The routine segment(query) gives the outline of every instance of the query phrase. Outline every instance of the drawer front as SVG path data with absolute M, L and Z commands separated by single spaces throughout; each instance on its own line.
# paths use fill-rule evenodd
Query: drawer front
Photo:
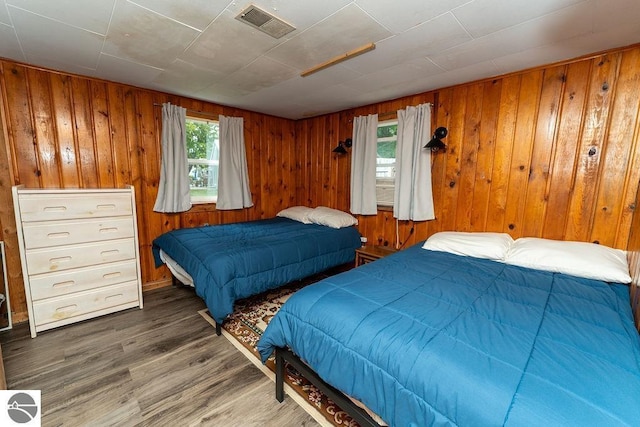
M 131 215 L 133 211 L 130 193 L 114 193 L 110 192 L 96 193 L 86 192 L 88 193 L 64 194 L 19 194 L 19 200 L 22 222 L 58 220 L 81 218 L 94 218 Z
M 29 276 L 46 273 L 96 265 L 113 262 L 135 259 L 136 255 L 135 245 L 133 238 L 123 239 L 61 247 L 26 250 L 27 268 Z
M 134 237 L 134 227 L 132 217 L 117 217 L 115 218 L 109 218 L 90 220 L 80 220 L 31 223 L 26 223 L 23 228 L 23 234 L 26 249 L 31 249 L 75 244 Z
M 31 297 L 33 301 L 99 288 L 121 283 L 137 280 L 137 261 L 133 259 L 128 261 L 111 263 L 105 265 L 88 267 L 53 273 L 34 276 L 30 277 L 30 289 Z
M 70 318 L 132 302 L 138 301 L 138 290 L 137 281 L 127 283 L 65 296 L 38 301 L 33 303 L 35 324 L 38 326 Z

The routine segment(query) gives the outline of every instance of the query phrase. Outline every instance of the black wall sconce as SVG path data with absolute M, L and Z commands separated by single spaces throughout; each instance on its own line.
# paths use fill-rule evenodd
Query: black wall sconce
M 350 148 L 352 145 L 352 140 L 351 138 L 347 138 L 344 142 L 342 141 L 339 142 L 337 147 L 331 151 L 340 154 L 346 154 L 347 152 L 346 148 Z
M 435 131 L 431 140 L 422 148 L 429 149 L 434 152 L 438 151 L 445 148 L 447 146 L 443 143 L 442 139 L 446 137 L 448 133 L 447 129 L 444 127 L 438 127 Z

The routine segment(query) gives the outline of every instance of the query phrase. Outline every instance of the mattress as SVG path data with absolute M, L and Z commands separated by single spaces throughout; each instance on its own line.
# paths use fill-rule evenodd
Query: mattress
M 640 340 L 633 323 L 627 286 L 512 266 L 492 261 L 424 250 L 418 245 L 403 251 L 311 285 L 294 294 L 271 321 L 257 346 L 264 361 L 276 347 L 289 347 L 328 383 L 365 404 L 390 425 L 404 426 L 453 425 L 639 425 L 637 398 L 640 394 Z
M 356 248 L 360 246 L 360 235 L 353 226 L 337 229 L 315 224 L 304 224 L 290 219 L 277 217 L 272 219 L 174 230 L 164 234 L 155 239 L 152 247 L 156 266 L 162 265 L 160 250 L 177 263 L 192 280 L 196 292 L 205 302 L 213 318 L 220 324 L 233 310 L 235 300 L 256 294 L 354 260 Z

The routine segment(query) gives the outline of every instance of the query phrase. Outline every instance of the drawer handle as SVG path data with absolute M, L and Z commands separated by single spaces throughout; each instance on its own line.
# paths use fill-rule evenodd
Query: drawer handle
M 55 233 L 51 233 L 47 234 L 47 237 L 50 238 L 54 239 L 59 238 L 65 238 L 70 236 L 70 233 L 68 232 L 57 232 Z
M 96 206 L 97 209 L 102 210 L 114 210 L 116 206 L 114 205 L 116 204 L 100 204 Z
M 61 312 L 70 311 L 77 309 L 77 305 L 76 304 L 72 304 L 72 305 L 65 306 L 57 308 L 56 311 L 57 313 Z
M 113 299 L 118 298 L 118 299 L 123 297 L 123 294 L 121 293 L 117 294 L 111 295 L 105 297 L 105 301 L 110 301 L 108 300 Z
M 115 272 L 107 273 L 103 275 L 103 279 L 110 279 L 114 278 L 119 277 L 121 276 L 121 272 L 117 271 L 119 272 Z
M 112 256 L 117 255 L 120 251 L 116 249 L 112 250 L 102 251 L 101 254 L 104 257 Z
M 118 228 L 116 227 L 110 227 L 108 228 L 102 228 L 98 231 L 101 233 L 108 233 L 117 232 L 118 230 Z
M 67 207 L 65 206 L 45 206 L 43 209 L 44 212 L 63 212 L 67 210 Z
M 63 257 L 52 258 L 49 260 L 51 269 L 56 269 L 60 263 L 61 264 L 66 263 L 71 261 L 73 257 L 67 256 Z
M 71 280 L 68 281 L 60 282 L 59 282 L 52 285 L 53 288 L 57 288 L 68 287 L 75 285 L 75 281 Z

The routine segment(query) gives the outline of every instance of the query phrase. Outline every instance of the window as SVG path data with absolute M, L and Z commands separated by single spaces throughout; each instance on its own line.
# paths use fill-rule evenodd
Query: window
M 394 191 L 396 168 L 397 123 L 397 120 L 380 122 L 377 129 L 377 152 L 376 175 L 376 190 L 377 204 L 381 206 L 393 206 L 394 202 Z
M 187 155 L 188 159 L 190 186 L 190 194 L 193 203 L 213 203 L 217 202 L 218 188 L 219 148 L 219 123 L 216 121 L 212 121 L 187 117 L 186 122 Z

